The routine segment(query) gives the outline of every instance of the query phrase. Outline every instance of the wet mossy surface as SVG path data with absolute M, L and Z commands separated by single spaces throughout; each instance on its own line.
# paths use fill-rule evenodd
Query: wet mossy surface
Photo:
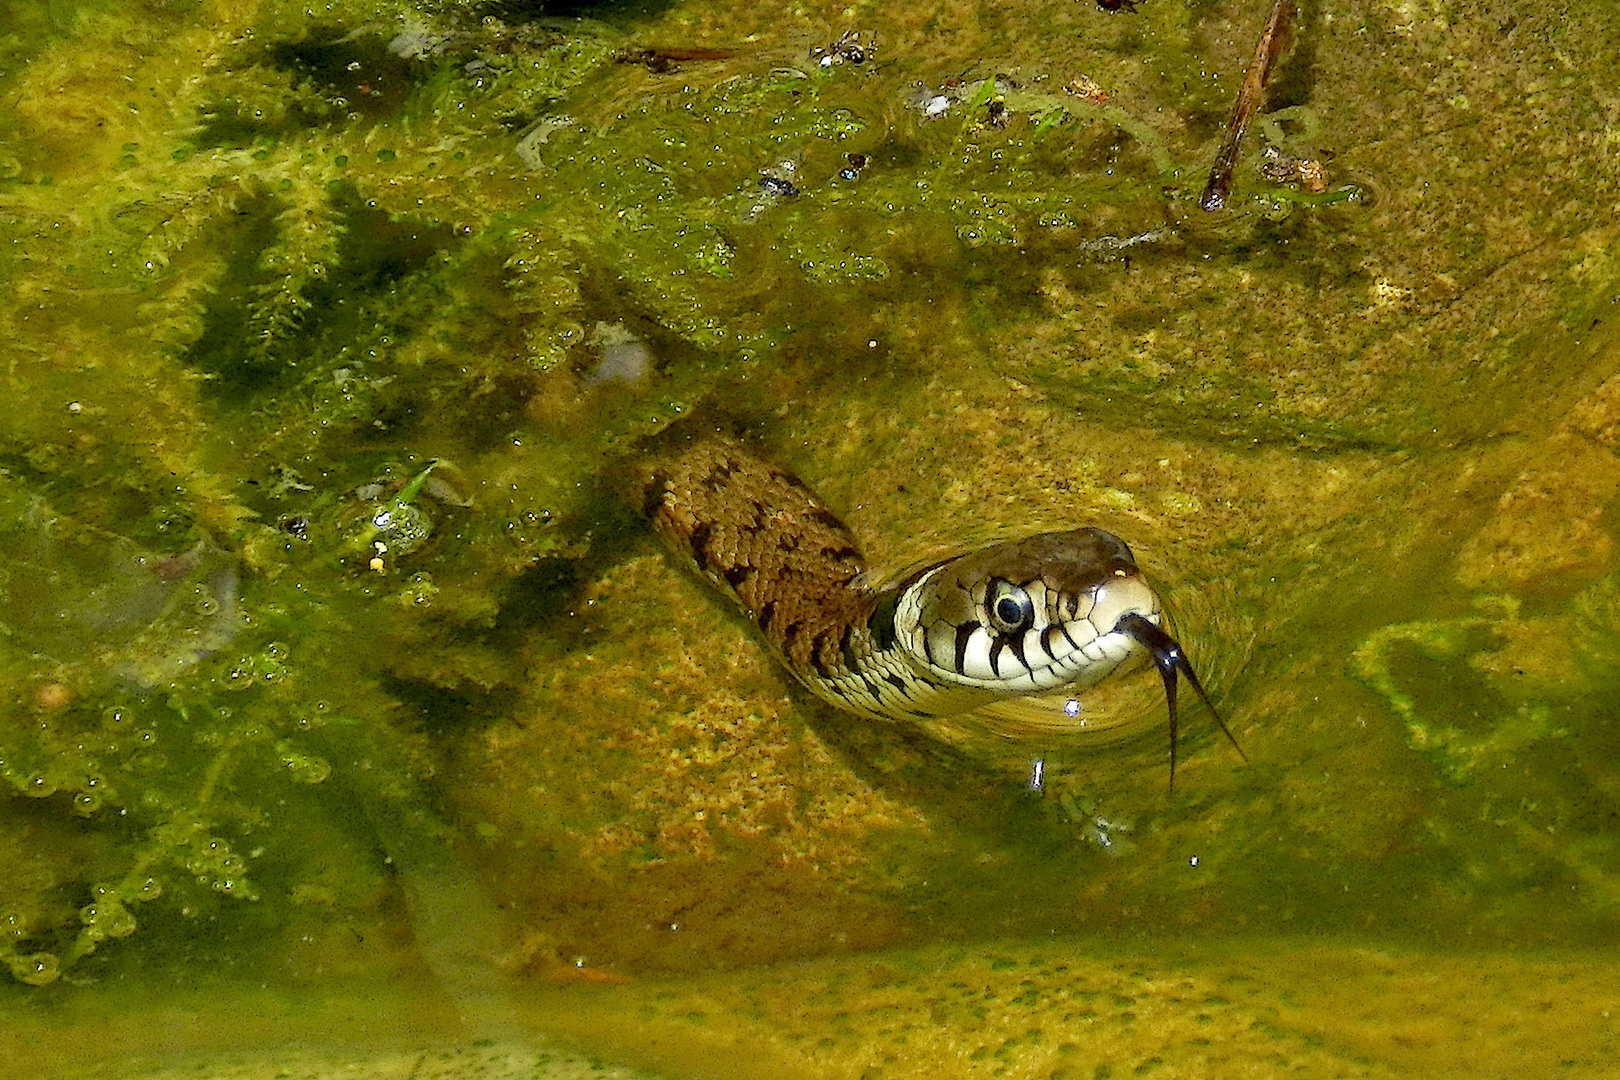
M 1601 78 L 1620 32 L 1610 6 L 1547 15 L 1508 3 L 1308 5 L 1266 108 L 1295 110 L 1254 130 L 1227 214 L 1195 207 L 1255 26 L 1247 8 L 1147 3 L 1120 15 L 1068 1 L 1019 5 L 808 8 L 462 5 L 14 4 L 0 46 L 0 339 L 14 401 L 0 419 L 0 503 L 11 560 L 3 581 L 0 849 L 0 949 L 23 984 L 162 977 L 220 960 L 298 983 L 418 968 L 408 896 L 454 861 L 486 896 L 474 913 L 522 979 L 693 973 L 882 948 L 1057 935 L 1357 934 L 1391 945 L 1599 946 L 1614 934 L 1615 497 L 1620 494 L 1614 97 Z M 1001 745 L 970 729 L 888 730 L 833 717 L 786 684 L 748 632 L 650 547 L 616 482 L 637 441 L 691 413 L 727 419 L 818 487 L 886 566 L 980 533 L 1093 520 L 1126 536 L 1169 589 L 1185 639 L 1253 761 L 1247 768 L 1196 726 L 1171 798 L 1158 735 L 1110 749 Z M 1321 159 L 1328 187 L 1305 191 L 1259 172 L 1267 146 Z M 1050 764 L 1044 798 L 1023 789 L 1034 755 Z M 371 959 L 345 933 L 391 943 Z

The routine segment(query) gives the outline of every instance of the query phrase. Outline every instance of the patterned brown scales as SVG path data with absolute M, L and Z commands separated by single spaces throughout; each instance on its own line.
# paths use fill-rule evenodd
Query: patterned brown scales
M 716 436 L 696 440 L 672 456 L 654 460 L 643 487 L 643 507 L 670 548 L 688 555 L 699 573 L 748 612 L 792 673 L 813 690 L 823 691 L 817 680 L 832 680 L 852 667 L 845 653 L 856 649 L 855 630 L 871 619 L 878 597 L 851 584 L 865 569 L 865 561 L 851 532 L 797 477 L 758 459 L 733 441 Z

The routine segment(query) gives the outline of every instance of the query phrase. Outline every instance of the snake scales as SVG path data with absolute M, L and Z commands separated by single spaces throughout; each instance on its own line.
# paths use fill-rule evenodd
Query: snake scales
M 671 439 L 642 464 L 636 481 L 643 509 L 670 548 L 749 615 L 788 670 L 813 693 L 842 709 L 873 718 L 912 720 L 965 714 L 1013 696 L 1082 691 L 1151 655 L 1162 677 L 1169 715 L 1171 783 L 1177 761 L 1177 675 L 1184 676 L 1213 714 L 1213 706 L 1179 644 L 1166 630 L 1162 606 L 1124 542 L 1097 527 L 1042 533 L 916 567 L 887 582 L 871 584 L 857 540 L 833 512 L 794 475 L 765 461 L 732 437 L 706 433 Z

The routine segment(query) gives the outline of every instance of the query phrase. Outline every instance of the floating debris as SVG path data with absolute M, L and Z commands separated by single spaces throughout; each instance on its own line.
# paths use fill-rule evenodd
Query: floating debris
M 798 174 L 798 158 L 787 156 L 762 171 L 757 183 L 761 192 L 741 217 L 744 222 L 753 222 L 772 204 L 782 199 L 795 197 L 801 194 L 801 190 L 795 182 Z
M 648 47 L 633 50 L 615 58 L 615 63 L 641 65 L 656 74 L 666 74 L 673 71 L 682 64 L 723 60 L 739 55 L 741 50 L 730 48 L 692 48 Z
M 1277 59 L 1287 47 L 1296 10 L 1293 0 L 1275 0 L 1266 26 L 1259 39 L 1220 148 L 1199 205 L 1206 211 L 1212 212 L 1225 208 L 1240 145 L 1252 118 L 1260 104 L 1266 81 Z
M 811 57 L 821 69 L 826 70 L 845 62 L 856 65 L 864 64 L 873 58 L 876 44 L 875 36 L 863 31 L 850 29 L 846 31 L 832 43 L 812 50 Z

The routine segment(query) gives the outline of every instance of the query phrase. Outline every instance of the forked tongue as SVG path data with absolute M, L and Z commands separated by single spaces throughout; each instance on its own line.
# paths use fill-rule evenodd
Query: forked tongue
M 1148 650 L 1153 657 L 1163 681 L 1169 718 L 1170 744 L 1170 788 L 1173 792 L 1177 757 L 1178 735 L 1178 711 L 1177 707 L 1178 673 L 1184 676 L 1215 719 L 1220 728 L 1244 762 L 1249 760 L 1214 706 L 1178 642 L 1159 626 L 1139 613 L 1131 612 L 1120 617 L 1114 632 L 1125 633 Z

